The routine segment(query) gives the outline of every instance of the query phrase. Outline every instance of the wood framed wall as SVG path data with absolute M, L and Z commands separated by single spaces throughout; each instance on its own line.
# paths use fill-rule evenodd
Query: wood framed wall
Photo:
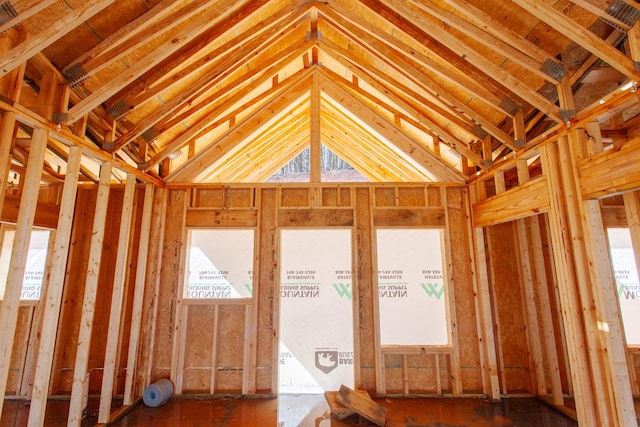
M 488 241 L 487 254 L 491 274 L 489 279 L 498 334 L 498 365 L 514 366 L 502 355 L 504 347 L 519 346 L 523 351 L 519 365 L 528 369 L 528 382 L 538 395 L 563 407 L 563 395 L 575 395 L 578 419 L 585 423 L 623 425 L 636 422 L 632 394 L 638 395 L 637 370 L 637 349 L 626 346 L 609 255 L 605 228 L 627 226 L 637 233 L 633 210 L 640 185 L 640 177 L 635 166 L 639 139 L 632 133 L 605 148 L 598 124 L 587 120 L 542 143 L 539 147 L 526 153 L 523 158 L 505 162 L 491 174 L 487 174 L 472 184 L 474 225 Z M 501 301 L 506 298 L 505 286 L 510 288 L 508 277 L 515 277 L 525 297 L 512 303 L 517 309 L 509 312 L 509 322 L 502 321 L 508 313 L 501 311 Z M 537 164 L 541 164 L 531 180 L 528 164 Z M 507 187 L 504 175 L 517 176 Z M 589 348 L 607 348 L 606 352 L 588 352 Z M 511 342 L 515 332 L 519 332 L 519 343 Z M 640 242 L 634 241 L 635 253 L 640 253 Z M 501 385 L 511 382 L 502 374 Z M 551 310 L 544 310 L 546 299 Z M 607 329 L 600 327 L 606 318 Z M 558 351 L 551 351 L 554 342 Z
M 277 393 L 277 370 L 279 229 L 283 227 L 353 227 L 354 286 L 357 386 L 368 390 L 397 394 L 484 394 L 480 365 L 481 341 L 477 336 L 474 285 L 470 266 L 465 261 L 470 255 L 470 231 L 468 195 L 465 186 L 419 185 L 368 185 L 292 184 L 275 186 L 204 186 L 187 189 L 172 188 L 168 190 L 161 273 L 155 323 L 151 328 L 155 331 L 151 380 L 165 376 L 173 377 L 179 391 L 187 393 L 255 393 L 271 395 Z M 449 279 L 454 291 L 454 335 L 457 345 L 445 352 L 418 348 L 383 350 L 377 338 L 373 233 L 376 227 L 439 227 L 445 229 L 448 246 Z M 256 232 L 256 262 L 253 299 L 230 302 L 182 300 L 180 290 L 184 275 L 183 264 L 187 228 L 253 228 Z

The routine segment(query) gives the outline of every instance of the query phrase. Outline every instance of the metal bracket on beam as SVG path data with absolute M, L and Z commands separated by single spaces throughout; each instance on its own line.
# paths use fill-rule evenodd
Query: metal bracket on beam
M 615 18 L 619 21 L 624 23 L 631 27 L 640 19 L 640 10 L 628 4 L 622 0 L 614 0 L 605 11 L 609 15 Z M 610 25 L 614 25 L 608 21 L 607 21 Z
M 514 146 L 517 148 L 524 148 L 526 145 L 526 140 L 521 138 L 519 139 L 514 139 Z
M 555 61 L 550 58 L 548 58 L 542 65 L 540 68 L 541 71 L 546 74 L 553 79 L 560 82 L 568 70 L 564 66 L 564 65 L 557 61 Z
M 481 125 L 477 124 L 470 129 L 471 133 L 472 133 L 480 139 L 485 139 L 488 134 L 488 133 Z
M 493 163 L 493 161 L 491 160 L 482 160 L 481 163 L 482 167 L 485 168 L 489 168 Z
M 132 107 L 122 100 L 120 100 L 114 104 L 108 109 L 108 112 L 114 120 L 119 120 L 131 111 Z
M 559 114 L 561 118 L 564 122 L 568 122 L 576 118 L 576 111 L 573 109 L 560 109 Z
M 18 15 L 17 11 L 14 8 L 10 1 L 6 0 L 0 3 L 0 25 L 3 25 L 8 22 L 17 17 Z
M 159 130 L 154 126 L 148 129 L 140 135 L 142 139 L 148 143 L 150 143 L 154 141 L 160 134 Z
M 52 117 L 51 119 L 53 123 L 58 124 L 66 123 L 66 122 L 68 118 L 68 113 L 64 112 L 54 112 L 52 113 Z
M 112 152 L 115 148 L 115 143 L 114 141 L 106 142 L 107 141 L 103 142 L 101 148 L 106 151 Z
M 149 162 L 145 162 L 143 163 L 138 163 L 137 167 L 139 168 L 137 169 L 143 170 L 147 169 L 149 165 Z
M 499 103 L 498 107 L 512 116 L 516 114 L 520 109 L 520 107 L 516 102 L 511 99 L 507 97 L 506 97 Z
M 67 81 L 70 87 L 74 87 L 77 86 L 83 82 L 89 77 L 87 72 L 84 68 L 82 64 L 78 63 L 74 63 L 73 65 L 68 68 L 64 71 L 63 70 L 63 75 Z

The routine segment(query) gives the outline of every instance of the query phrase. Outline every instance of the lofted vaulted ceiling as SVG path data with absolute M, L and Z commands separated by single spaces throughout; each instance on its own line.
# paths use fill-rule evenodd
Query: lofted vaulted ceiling
M 135 168 L 174 184 L 191 183 L 263 182 L 307 147 L 311 147 L 311 181 L 321 180 L 315 163 L 322 143 L 371 181 L 462 181 L 491 167 L 495 160 L 527 148 L 528 143 L 553 127 L 569 125 L 578 111 L 640 76 L 632 57 L 640 5 L 634 0 L 331 0 L 321 1 L 139 0 L 41 1 L 13 0 L 0 2 L 0 19 L 4 48 L 0 58 L 0 76 L 8 75 L 26 62 L 24 85 L 16 103 L 41 114 L 40 88 L 51 73 L 70 88 L 68 99 L 56 106 L 48 119 Z M 60 179 L 65 152 L 52 141 L 47 159 L 50 179 Z M 15 168 L 22 167 L 28 142 L 14 147 Z M 85 162 L 82 172 L 88 180 L 96 180 L 98 162 Z M 576 105 L 559 105 L 561 91 L 571 91 Z M 21 139 L 28 141 L 28 128 Z

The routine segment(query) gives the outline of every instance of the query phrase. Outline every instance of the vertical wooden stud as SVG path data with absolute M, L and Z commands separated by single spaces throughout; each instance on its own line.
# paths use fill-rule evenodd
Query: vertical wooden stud
M 83 308 L 78 338 L 68 421 L 69 425 L 78 425 L 82 419 L 84 395 L 88 386 L 87 379 L 90 345 L 98 283 L 108 201 L 111 175 L 111 162 L 104 162 L 100 170 L 100 179 L 93 224 L 92 235 L 83 302 Z
M 0 395 L 4 396 L 6 389 L 10 362 L 17 322 L 21 291 L 28 252 L 28 247 L 35 215 L 45 153 L 47 145 L 47 130 L 36 128 L 33 132 L 29 161 L 24 181 L 24 192 L 21 197 L 11 258 L 4 297 L 0 312 Z M 2 413 L 3 399 L 0 403 L 0 414 Z
M 481 351 L 484 355 L 483 373 L 487 380 L 487 389 L 485 393 L 490 396 L 491 400 L 500 400 L 500 384 L 498 372 L 495 337 L 493 327 L 494 322 L 492 313 L 489 286 L 489 274 L 487 268 L 487 262 L 485 246 L 484 233 L 483 228 L 476 228 L 474 231 L 474 245 L 476 257 L 476 269 L 477 273 L 479 328 L 481 331 L 478 336 L 484 337 L 483 342 L 480 343 Z
M 121 325 L 123 298 L 126 279 L 127 265 L 133 208 L 136 179 L 134 174 L 130 173 L 127 177 L 122 206 L 122 210 L 116 257 L 114 268 L 114 278 L 107 335 L 100 402 L 98 419 L 98 423 L 107 423 L 110 416 L 116 370 L 116 363 Z
M 44 426 L 44 418 L 47 400 L 47 395 L 53 360 L 56 333 L 61 303 L 73 219 L 81 159 L 81 149 L 77 147 L 70 147 L 69 152 L 66 175 L 64 185 L 54 246 L 52 268 L 49 274 L 49 284 L 46 296 L 42 325 L 40 333 L 42 338 L 40 343 L 37 360 L 29 414 L 29 426 Z
M 549 291 L 547 280 L 543 255 L 542 242 L 539 220 L 537 216 L 533 216 L 525 219 L 528 238 L 528 246 L 532 256 L 532 267 L 535 274 L 533 283 L 534 289 L 534 293 L 541 320 L 540 325 L 542 334 L 541 337 L 546 355 L 545 359 L 551 384 L 552 400 L 555 405 L 559 406 L 564 405 L 564 399 L 560 375 L 560 370 L 558 358 L 558 353 L 559 349 L 556 345 L 555 335 L 550 302 Z
M 312 81 L 311 95 L 310 104 L 311 102 L 310 124 L 311 128 L 310 137 L 310 182 L 320 182 L 321 178 L 321 89 L 319 80 L 316 74 L 314 73 Z
M 526 324 L 527 340 L 529 349 L 530 359 L 532 363 L 532 378 L 535 382 L 538 396 L 547 396 L 547 389 L 543 363 L 542 346 L 540 340 L 540 329 L 538 319 L 538 314 L 535 302 L 535 292 L 533 288 L 533 275 L 527 230 L 524 218 L 515 221 L 515 230 L 516 246 L 518 254 L 520 276 L 520 282 L 523 292 L 522 291 L 524 313 L 527 320 Z
M 145 192 L 142 217 L 140 227 L 140 233 L 138 249 L 137 262 L 131 320 L 127 360 L 127 365 L 123 405 L 128 406 L 132 404 L 134 392 L 134 373 L 137 367 L 137 362 L 142 315 L 144 294 L 144 286 L 146 277 L 147 263 L 149 251 L 154 188 L 153 184 L 149 183 L 145 185 Z
M 588 347 L 582 320 L 582 312 L 573 265 L 573 257 L 561 175 L 557 148 L 554 143 L 541 147 L 541 160 L 549 191 L 550 201 L 549 226 L 558 281 L 558 288 L 561 302 L 563 323 L 567 339 L 572 381 L 574 388 L 574 395 L 579 424 L 594 426 L 599 424 L 591 376 L 589 370 L 589 358 L 587 352 Z

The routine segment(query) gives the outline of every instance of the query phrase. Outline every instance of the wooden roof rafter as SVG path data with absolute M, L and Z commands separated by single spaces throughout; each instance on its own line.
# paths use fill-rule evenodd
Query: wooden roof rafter
M 233 126 L 229 131 L 195 155 L 188 164 L 183 165 L 170 173 L 166 178 L 167 182 L 187 182 L 208 168 L 211 163 L 245 139 L 249 137 L 272 122 L 277 120 L 278 116 L 289 109 L 293 103 L 307 92 L 315 67 L 311 67 L 293 81 L 285 85 L 262 106 Z
M 484 102 L 487 106 L 496 110 L 500 110 L 501 99 L 489 90 L 463 74 L 453 72 L 427 56 L 415 50 L 380 30 L 373 25 L 367 23 L 347 10 L 340 9 L 340 13 L 333 11 L 337 6 L 320 8 L 329 23 L 355 44 L 359 45 L 373 55 L 384 61 L 391 68 L 397 72 L 405 75 L 415 81 L 423 82 L 430 79 L 427 72 L 432 73 L 469 93 Z
M 437 25 L 432 21 L 424 17 L 423 12 L 403 1 L 397 0 L 380 0 L 381 4 L 387 7 L 396 14 L 403 17 L 407 21 L 415 23 L 428 32 L 441 43 L 452 49 L 462 58 L 481 70 L 484 74 L 500 84 L 506 89 L 540 110 L 557 122 L 562 123 L 558 107 L 550 102 L 532 88 L 527 86 L 520 80 L 485 58 L 463 42 Z M 427 39 L 417 39 L 417 41 L 427 46 L 430 44 Z M 415 30 L 406 33 L 415 38 Z M 398 29 L 405 31 L 404 26 Z M 360 0 L 368 2 L 370 0 Z
M 246 142 L 238 149 L 237 154 L 232 160 L 226 162 L 219 160 L 212 173 L 202 178 L 203 181 L 224 182 L 235 182 L 247 180 L 256 180 L 250 175 L 262 175 L 268 170 L 276 170 L 284 164 L 281 158 L 293 158 L 308 145 L 309 121 L 305 118 L 308 114 L 308 99 L 304 99 L 298 106 L 291 111 L 286 119 L 282 119 L 270 128 L 261 133 L 251 140 Z
M 201 0 L 193 1 L 176 10 L 172 9 L 180 0 L 163 0 L 141 16 L 120 28 L 91 49 L 85 52 L 70 62 L 62 71 L 70 84 L 75 85 L 89 78 L 108 66 L 124 57 L 150 40 L 172 30 L 179 25 L 203 11 L 208 7 L 208 2 Z
M 361 173 L 371 180 L 392 181 L 423 181 L 432 179 L 427 170 L 420 170 L 419 165 L 406 161 L 406 155 L 397 151 L 389 141 L 383 141 L 378 139 L 365 128 L 342 113 L 341 109 L 329 100 L 323 105 L 323 142 L 336 154 L 342 157 Z
M 233 96 L 217 104 L 214 109 L 191 126 L 187 130 L 171 141 L 162 147 L 158 153 L 142 165 L 143 169 L 148 170 L 152 167 L 160 162 L 170 154 L 180 149 L 189 142 L 198 138 L 210 132 L 223 123 L 228 122 L 241 112 L 253 107 L 259 106 L 261 102 L 279 91 L 284 87 L 288 86 L 290 82 L 295 80 L 301 75 L 305 73 L 304 69 L 299 72 L 276 84 L 274 84 L 268 89 L 241 105 L 237 105 L 239 101 L 246 97 L 246 92 L 242 91 L 238 92 Z M 260 78 L 244 89 L 250 89 L 260 86 L 271 78 L 272 73 L 266 73 Z M 298 50 L 297 53 L 308 48 L 311 43 L 306 41 Z
M 412 158 L 423 167 L 444 181 L 459 181 L 464 179 L 463 175 L 457 170 L 444 163 L 433 153 L 421 144 L 395 126 L 377 112 L 351 94 L 345 89 L 332 81 L 321 75 L 321 84 L 323 92 L 340 104 L 346 109 L 354 113 L 362 120 Z
M 477 165 L 481 166 L 482 160 L 480 156 L 470 150 L 468 144 L 458 139 L 445 128 L 439 125 L 434 121 L 429 118 L 427 114 L 409 110 L 418 117 L 418 122 L 423 123 L 432 132 L 438 134 L 445 144 L 465 155 Z M 321 71 L 329 78 L 336 82 L 340 82 L 342 86 L 347 87 L 361 98 L 368 99 L 370 102 L 375 101 L 375 97 L 352 83 L 347 81 L 326 68 Z M 400 115 L 390 105 L 378 102 L 378 104 L 392 113 L 396 116 Z M 402 108 L 411 106 L 408 103 L 401 103 Z M 395 97 L 395 101 L 400 101 L 400 97 Z
M 163 64 L 156 70 L 148 76 L 142 76 L 143 84 L 138 84 L 133 88 L 129 87 L 116 94 L 110 102 L 114 104 L 121 102 L 129 106 L 133 111 L 150 100 L 175 87 L 180 86 L 204 70 L 213 68 L 220 59 L 226 56 L 231 57 L 228 53 L 238 50 L 250 51 L 251 46 L 263 41 L 260 46 L 266 45 L 273 40 L 285 38 L 297 24 L 301 24 L 308 12 L 308 8 L 303 1 L 299 0 L 282 9 L 256 24 L 250 31 L 246 31 L 237 35 L 230 40 L 212 50 L 208 48 L 213 42 L 224 37 L 232 32 L 240 17 L 233 15 L 216 27 L 216 31 L 205 34 L 195 48 L 188 49 L 185 53 L 170 59 L 167 64 Z M 194 61 L 188 61 L 193 56 L 202 56 Z M 169 67 L 184 62 L 189 65 Z
M 212 11 L 204 15 L 200 15 L 189 22 L 187 26 L 171 39 L 161 44 L 139 61 L 133 64 L 115 79 L 105 84 L 78 103 L 69 109 L 67 123 L 73 123 L 85 114 L 111 97 L 134 81 L 147 71 L 156 66 L 182 47 L 187 45 L 204 32 L 214 28 L 224 18 L 229 14 L 241 13 L 244 4 L 238 8 L 232 9 L 236 2 L 232 0 L 220 0 L 212 7 Z M 256 0 L 248 3 L 256 5 L 267 0 Z
M 225 169 L 228 171 L 232 170 L 231 175 L 226 175 L 222 180 L 232 179 L 244 169 L 251 168 L 251 163 L 246 161 L 248 157 L 253 157 L 256 145 L 268 144 L 275 145 L 279 142 L 286 141 L 293 131 L 292 127 L 297 125 L 305 128 L 309 127 L 307 122 L 301 121 L 303 112 L 308 111 L 310 102 L 310 94 L 303 92 L 294 100 L 282 110 L 272 116 L 255 130 L 245 137 L 239 137 L 212 158 L 207 167 L 198 174 L 195 180 L 202 182 L 218 175 L 219 169 L 223 174 Z M 275 139 L 279 134 L 280 140 Z
M 415 119 L 422 122 L 431 127 L 434 133 L 439 134 L 442 126 L 436 125 L 428 112 L 423 110 L 430 105 L 421 101 L 422 96 L 402 84 L 399 79 L 395 79 L 367 63 L 365 59 L 358 57 L 327 40 L 321 40 L 321 45 L 339 62 L 357 76 L 402 107 L 413 114 Z M 500 142 L 514 149 L 513 138 L 488 121 L 480 114 L 476 112 L 438 86 L 433 82 L 426 81 L 421 83 L 426 87 L 426 95 L 445 103 L 450 112 L 438 110 L 434 112 L 449 119 L 454 114 L 462 120 L 469 120 L 467 116 L 488 133 L 494 136 Z M 469 125 L 459 126 L 467 135 L 477 137 L 475 130 Z M 421 106 L 414 106 L 405 99 L 415 99 Z M 443 135 L 448 135 L 449 131 L 442 131 Z M 450 139 L 450 143 L 457 142 Z M 361 66 L 368 65 L 366 69 Z M 469 158 L 475 158 L 471 154 Z
M 634 62 L 627 56 L 597 36 L 551 6 L 543 3 L 532 0 L 511 0 L 526 11 L 547 23 L 562 34 L 597 56 L 632 80 L 637 81 L 640 79 L 640 73 L 635 68 Z
M 205 75 L 200 77 L 185 90 L 152 113 L 148 115 L 126 134 L 121 136 L 114 144 L 114 151 L 117 151 L 151 128 L 160 126 L 162 121 L 197 102 L 235 71 L 246 65 L 254 57 L 260 53 L 260 49 L 264 47 L 271 39 L 269 36 L 266 40 L 259 35 L 242 49 L 230 51 L 211 66 Z M 287 27 L 290 32 L 304 25 L 304 16 L 292 23 Z

